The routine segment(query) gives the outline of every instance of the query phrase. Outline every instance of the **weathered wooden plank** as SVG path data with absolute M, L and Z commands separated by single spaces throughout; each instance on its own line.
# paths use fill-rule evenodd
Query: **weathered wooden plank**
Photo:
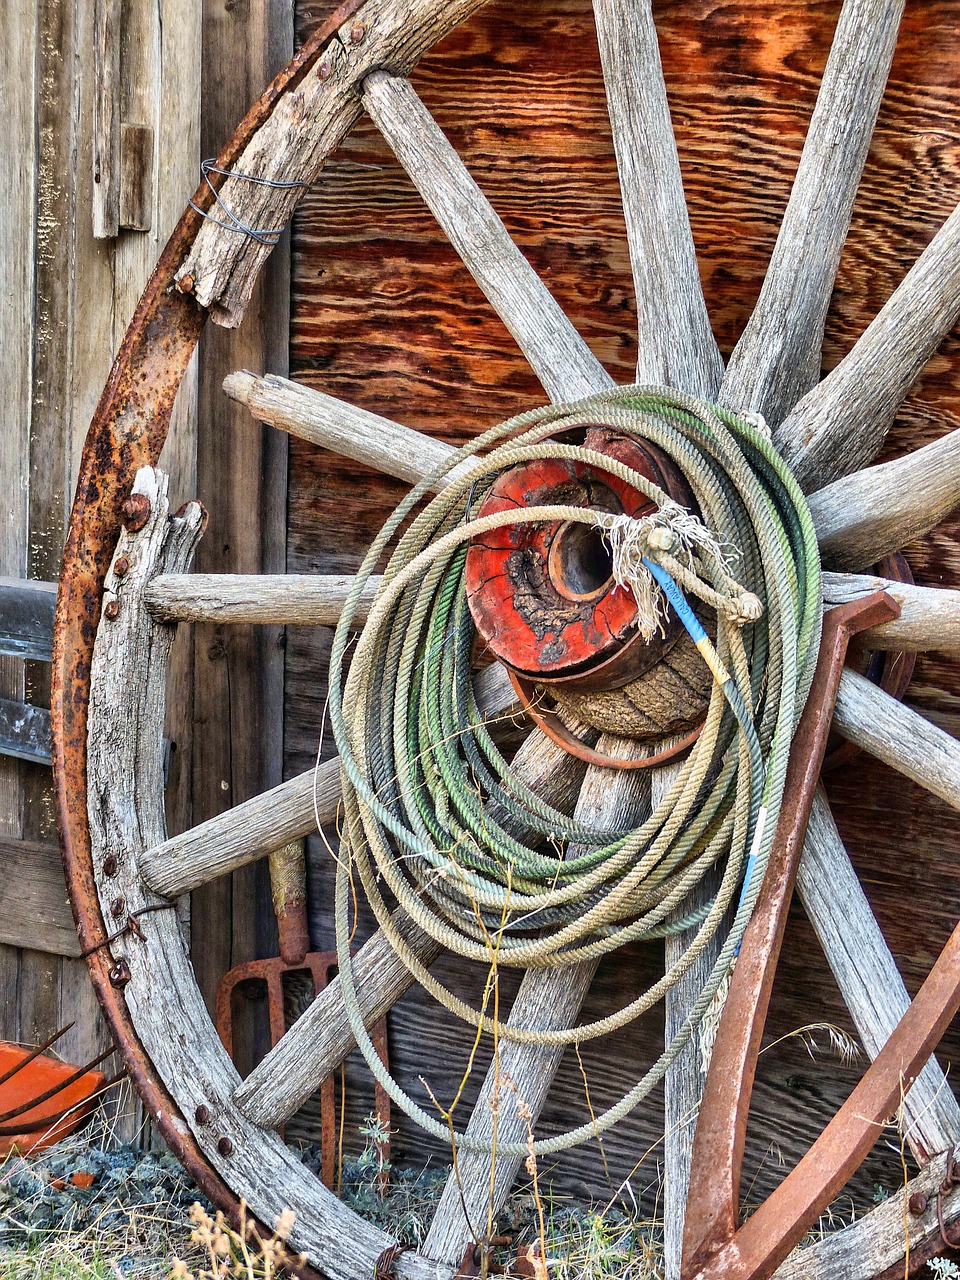
M 93 235 L 100 240 L 115 237 L 119 230 L 121 101 L 121 34 L 122 12 L 121 0 L 94 0 L 93 69 L 99 90 L 94 100 L 95 108 L 93 128 Z
M 70 957 L 79 957 L 80 949 L 63 875 L 58 846 L 27 841 L 2 839 L 0 843 L 0 865 L 3 873 L 0 879 L 0 943 Z
M 675 386 L 708 399 L 714 398 L 722 375 L 722 362 L 706 311 L 664 81 L 655 26 L 650 1 L 593 0 L 609 115 L 617 161 L 635 291 L 639 334 L 637 382 Z
M 241 332 L 226 333 L 210 327 L 205 335 L 198 398 L 197 472 L 196 489 L 210 512 L 208 531 L 198 551 L 196 566 L 201 573 L 278 573 L 284 569 L 287 472 L 287 439 L 252 420 L 243 408 L 222 397 L 223 377 L 238 367 L 270 368 L 286 373 L 289 323 L 289 250 L 286 242 L 277 249 L 256 285 L 249 279 L 250 321 Z M 197 624 L 193 629 L 193 724 L 204 727 L 192 735 L 190 824 L 202 822 L 280 783 L 282 776 L 283 686 L 284 653 L 280 628 Z M 292 54 L 292 14 L 286 0 L 269 0 L 264 4 L 204 7 L 198 83 L 201 108 L 199 147 L 204 156 L 215 155 L 250 105 Z M 192 959 L 204 994 L 211 1008 L 218 980 L 231 965 L 275 950 L 275 929 L 265 862 L 214 881 L 193 895 Z M 244 1005 L 235 1032 L 242 1049 L 238 1062 L 248 1066 L 262 1047 L 250 1009 Z M 229 77 L 217 70 L 226 65 L 236 69 Z M 184 194 L 196 183 L 194 167 Z
M 847 668 L 842 677 L 834 715 L 834 727 L 843 736 L 955 807 L 960 808 L 960 742 L 906 705 L 890 696 L 864 677 Z
M 878 1054 L 909 1005 L 910 997 L 840 838 L 822 787 L 814 801 L 796 887 L 871 1061 Z M 935 1057 L 930 1059 L 904 1099 L 904 1133 L 916 1157 L 923 1163 L 933 1154 L 949 1150 L 960 1138 L 960 1108 Z
M 252 623 L 263 625 L 336 625 L 355 579 L 347 575 L 245 574 L 190 574 L 186 575 L 162 575 L 148 584 L 145 598 L 152 615 L 159 621 L 171 622 Z M 356 625 L 362 625 L 380 583 L 380 577 L 372 577 L 365 586 L 355 614 Z
M 836 481 L 812 494 L 809 501 L 824 563 L 834 569 L 859 571 L 933 529 L 960 503 L 960 428 L 896 460 L 870 467 Z
M 224 391 L 233 399 L 247 406 L 256 418 L 318 445 L 414 484 L 449 461 L 452 447 L 400 424 L 273 374 L 258 378 L 247 372 L 236 372 L 224 379 Z M 466 462 L 443 477 L 438 486 L 442 488 L 470 468 Z
M 0 188 L 3 192 L 4 216 L 0 221 L 0 413 L 4 427 L 0 432 L 0 574 L 22 579 L 28 575 L 28 484 L 22 470 L 29 453 L 32 360 L 33 279 L 35 267 L 35 247 L 32 229 L 36 179 L 34 118 L 37 58 L 37 14 L 34 6 L 14 6 L 4 17 L 4 34 L 0 46 L 0 106 L 5 124 L 0 138 Z M 22 766 L 14 759 L 0 760 L 0 835 L 16 838 L 22 836 Z M 17 954 L 0 947 L 0 979 L 15 998 L 0 1005 L 0 1034 L 16 1037 L 21 1033 L 18 985 L 21 965 Z M 0 657 L 0 696 L 20 701 L 25 695 L 22 663 Z
M 120 132 L 118 215 L 119 224 L 122 228 L 148 232 L 152 226 L 154 202 L 153 187 L 153 158 L 154 132 L 151 125 L 122 123 Z
M 368 0 L 361 23 L 348 22 L 335 36 L 324 53 L 326 75 L 306 74 L 290 92 L 286 93 L 240 157 L 235 167 L 238 174 L 253 174 L 279 187 L 244 182 L 241 178 L 227 178 L 220 191 L 221 200 L 246 227 L 282 228 L 308 186 L 316 180 L 326 159 L 359 116 L 360 104 L 356 91 L 368 74 L 387 60 L 399 72 L 407 73 L 425 51 L 474 11 L 485 0 Z M 273 246 L 273 237 L 265 237 L 266 242 L 206 222 L 179 272 L 178 279 L 190 276 L 194 293 L 217 323 L 236 328 L 248 304 L 257 275 Z
M 34 582 L 26 579 L 0 578 L 0 653 L 42 661 L 51 661 L 53 616 L 56 597 L 56 584 L 51 582 Z
M 960 207 L 954 210 L 844 359 L 798 403 L 774 438 L 804 488 L 833 481 L 869 463 L 878 452 L 891 425 L 918 376 L 953 327 L 960 312 Z
M 76 314 L 92 335 L 99 331 L 83 304 L 89 286 L 101 316 L 110 317 L 114 303 L 109 281 L 100 295 L 94 292 L 103 282 L 78 266 L 80 245 L 93 246 L 101 259 L 109 260 L 109 249 L 92 238 L 92 101 L 78 104 L 82 76 L 92 77 L 91 41 L 78 34 L 83 24 L 90 33 L 94 5 L 77 7 L 68 0 L 40 0 L 35 7 L 38 26 L 35 135 L 37 178 L 33 226 L 24 226 L 21 233 L 35 245 L 32 393 L 29 460 L 29 543 L 28 578 L 49 581 L 57 579 L 73 483 L 71 468 L 78 411 L 105 375 L 111 356 L 109 339 L 95 359 L 76 367 L 72 358 Z M 82 961 L 31 948 L 28 942 L 21 954 L 18 998 L 24 1038 L 41 1040 L 68 1023 L 74 1024 L 56 1047 L 66 1059 L 83 1063 L 107 1046 L 99 1007 Z M 23 836 L 32 842 L 51 845 L 57 838 L 49 768 L 32 764 L 24 769 Z M 49 668 L 32 660 L 24 667 L 28 702 L 41 707 L 48 706 Z
M 838 23 L 786 210 L 755 309 L 728 363 L 722 400 L 733 408 L 761 412 L 771 424 L 777 425 L 819 378 L 824 328 L 835 276 L 893 56 L 904 0 L 845 0 Z M 790 427 L 776 435 L 790 440 Z
M 50 746 L 50 714 L 48 710 L 16 700 L 0 698 L 0 754 L 15 758 L 40 764 L 49 765 L 51 761 Z
M 365 79 L 363 97 L 365 108 L 393 150 L 464 263 L 517 342 L 548 395 L 555 401 L 575 400 L 614 383 L 510 237 L 493 208 L 407 80 L 378 70 Z
M 899 582 L 868 574 L 850 574 L 827 571 L 823 575 L 823 592 L 825 602 L 830 605 L 844 603 L 881 590 L 893 596 L 901 608 L 900 617 L 872 629 L 864 636 L 871 649 L 914 651 L 960 647 L 960 590 L 948 587 L 931 587 Z

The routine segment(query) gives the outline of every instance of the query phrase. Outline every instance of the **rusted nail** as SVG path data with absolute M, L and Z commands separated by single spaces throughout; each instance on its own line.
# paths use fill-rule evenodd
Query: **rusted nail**
M 195 277 L 191 274 L 187 273 L 180 277 L 176 284 L 177 290 L 183 294 L 192 294 L 195 287 Z
M 131 532 L 136 532 L 144 527 L 151 513 L 151 506 L 149 498 L 145 494 L 133 493 L 124 501 L 122 509 L 122 520 L 126 529 Z
M 357 44 L 363 40 L 366 33 L 366 25 L 361 22 L 357 22 L 352 25 L 350 32 L 350 38 L 352 43 Z
M 204 1104 L 199 1104 L 195 1111 L 195 1120 L 197 1124 L 204 1125 L 208 1123 L 210 1118 L 210 1110 L 208 1106 Z
M 233 1142 L 227 1137 L 223 1137 L 218 1141 L 217 1148 L 220 1155 L 226 1157 L 230 1156 L 233 1151 Z
M 111 599 L 106 604 L 103 611 L 104 617 L 110 620 L 114 620 L 119 616 L 120 610 L 120 602 L 116 599 Z
M 114 574 L 118 577 L 123 577 L 129 572 L 130 566 L 129 558 L 125 556 L 121 556 L 116 561 L 114 565 Z
M 928 1202 L 926 1196 L 919 1192 L 915 1192 L 909 1197 L 908 1206 L 910 1213 L 915 1216 L 920 1216 L 926 1210 Z
M 124 897 L 118 897 L 111 902 L 110 910 L 112 915 L 116 918 L 120 917 L 124 912 L 126 904 Z
M 111 854 L 106 856 L 103 862 L 103 871 L 105 875 L 112 877 L 117 873 L 118 867 L 117 857 Z
M 325 81 L 330 78 L 333 69 L 332 62 L 329 58 L 325 57 L 320 62 L 317 70 L 317 74 L 321 81 Z
M 131 979 L 131 974 L 127 960 L 124 958 L 119 958 L 110 969 L 108 973 L 108 977 L 112 986 L 116 988 L 121 988 L 128 984 Z

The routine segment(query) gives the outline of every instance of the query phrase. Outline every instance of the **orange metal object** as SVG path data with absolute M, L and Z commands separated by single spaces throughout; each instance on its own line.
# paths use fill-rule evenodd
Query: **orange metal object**
M 508 669 L 508 675 L 523 709 L 543 732 L 567 752 L 597 767 L 620 769 L 645 769 L 663 766 L 689 750 L 699 738 L 703 725 L 699 725 L 673 745 L 641 759 L 609 756 L 586 745 L 571 732 L 556 713 L 538 704 L 538 692 L 536 687 Z
M 0 1113 L 15 1113 L 16 1123 L 0 1128 L 0 1156 L 5 1156 L 14 1150 L 24 1154 L 36 1153 L 58 1142 L 76 1129 L 89 1115 L 95 1096 L 105 1087 L 105 1077 L 100 1071 L 86 1070 L 77 1077 L 77 1068 L 43 1053 L 35 1054 L 30 1050 L 7 1042 L 0 1043 Z

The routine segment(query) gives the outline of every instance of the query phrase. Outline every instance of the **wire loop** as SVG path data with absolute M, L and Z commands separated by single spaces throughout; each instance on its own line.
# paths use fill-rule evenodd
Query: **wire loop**
M 211 211 L 202 209 L 190 198 L 189 205 L 204 218 L 225 230 L 243 234 L 264 245 L 271 247 L 276 245 L 285 228 L 256 229 L 245 223 L 221 197 L 217 188 L 211 180 L 210 174 L 236 179 L 277 190 L 292 190 L 309 185 L 301 181 L 282 181 L 218 167 L 214 158 L 202 160 L 200 167 L 201 176 L 212 194 L 216 205 L 223 213 L 228 221 L 215 217 Z

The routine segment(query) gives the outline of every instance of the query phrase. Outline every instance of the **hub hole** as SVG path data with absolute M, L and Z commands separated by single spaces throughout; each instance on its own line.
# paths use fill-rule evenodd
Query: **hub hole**
M 612 554 L 600 530 L 595 527 L 570 520 L 560 527 L 552 540 L 548 561 L 548 569 L 553 586 L 562 597 L 575 601 L 585 601 L 599 598 L 608 591 L 612 583 Z

